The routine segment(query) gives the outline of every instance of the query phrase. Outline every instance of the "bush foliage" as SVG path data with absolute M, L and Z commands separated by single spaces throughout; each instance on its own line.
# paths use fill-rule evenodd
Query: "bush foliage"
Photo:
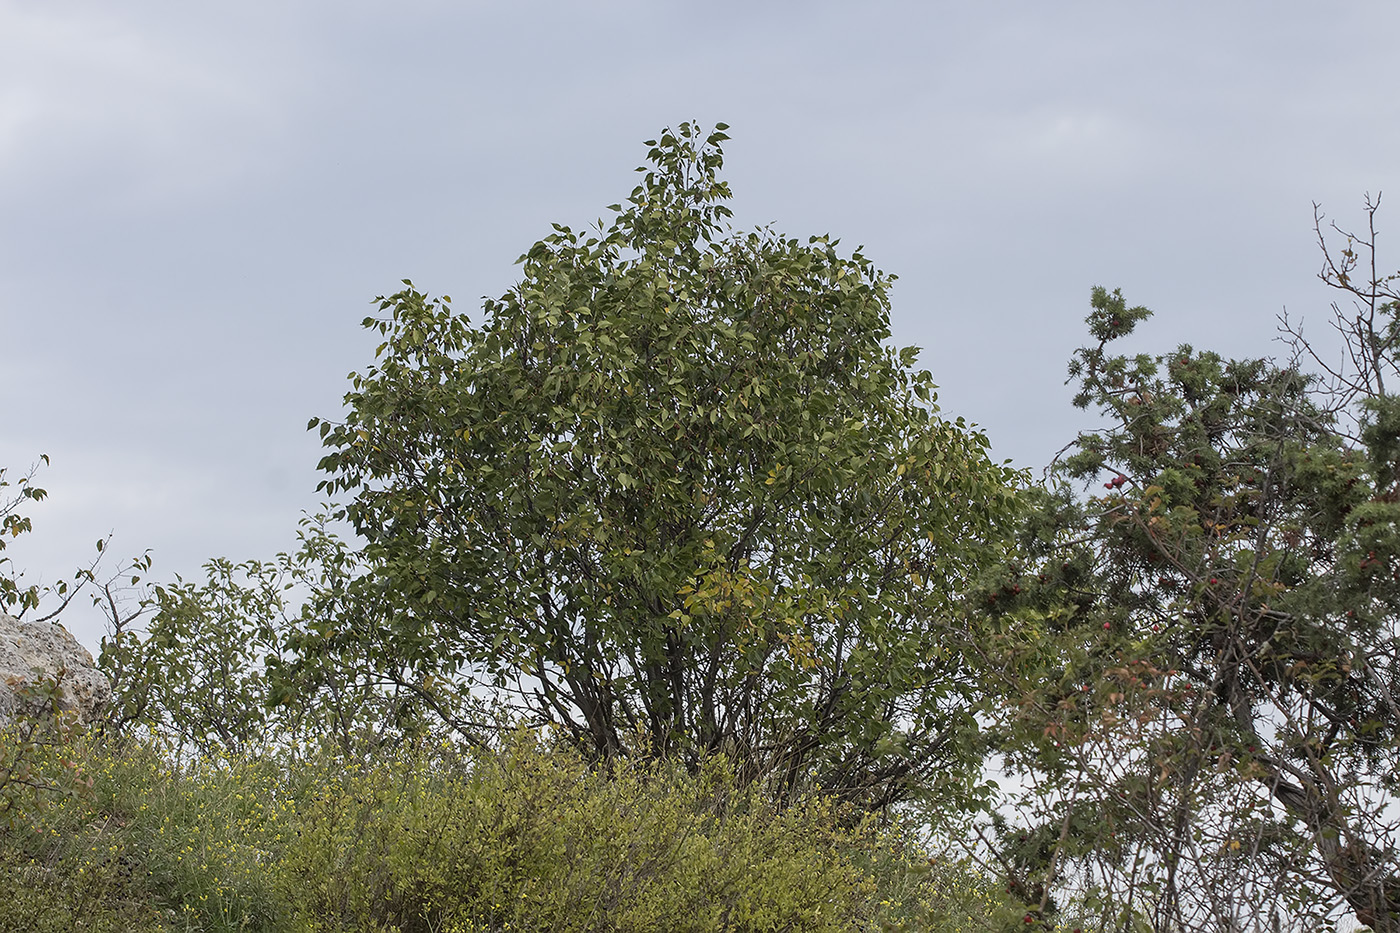
M 819 796 L 779 809 L 754 786 L 741 787 L 728 760 L 716 756 L 694 775 L 667 762 L 596 764 L 533 732 L 513 731 L 495 748 L 464 751 L 447 742 L 405 747 L 366 764 L 332 755 L 201 758 L 174 766 L 166 748 L 131 742 L 122 750 L 84 734 L 32 760 L 39 772 L 77 770 L 92 786 L 80 793 L 45 799 L 32 822 L 0 832 L 0 888 L 17 894 L 0 902 L 0 930 L 20 930 L 401 931 L 841 931 L 925 928 L 937 918 L 985 919 L 993 908 L 975 878 L 953 865 L 938 868 L 904 835 Z

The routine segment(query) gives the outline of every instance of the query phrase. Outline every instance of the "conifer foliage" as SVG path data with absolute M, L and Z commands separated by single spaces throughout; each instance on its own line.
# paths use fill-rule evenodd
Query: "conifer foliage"
M 1108 426 L 1082 435 L 1056 467 L 1024 525 L 1019 558 L 994 571 L 978 594 L 989 624 L 987 669 L 1005 671 L 1010 703 L 1001 710 L 1012 768 L 1028 775 L 1043 823 L 999 826 L 1003 861 L 1015 887 L 1046 915 L 1071 892 L 1094 923 L 1116 924 L 1137 915 L 1157 929 L 1267 929 L 1347 910 L 1376 930 L 1400 930 L 1400 856 L 1395 845 L 1400 766 L 1400 417 L 1382 378 L 1394 368 L 1398 303 L 1390 280 L 1353 273 L 1366 239 L 1351 238 L 1341 260 L 1322 276 L 1357 299 L 1354 312 L 1336 318 L 1356 367 L 1313 378 L 1299 364 L 1313 349 L 1295 330 L 1295 361 L 1232 360 L 1187 346 L 1159 354 L 1115 355 L 1110 349 L 1150 315 L 1115 292 L 1095 288 L 1088 325 L 1095 342 L 1077 353 L 1069 368 L 1078 406 L 1101 411 Z

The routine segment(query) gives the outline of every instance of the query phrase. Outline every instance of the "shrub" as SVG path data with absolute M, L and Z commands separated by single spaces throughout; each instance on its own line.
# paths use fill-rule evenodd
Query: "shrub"
M 282 930 L 273 920 L 286 913 L 274 900 L 269 870 L 272 853 L 264 844 L 276 834 L 276 819 L 265 803 L 277 769 L 268 763 L 195 763 L 185 768 L 173 767 L 156 744 L 129 743 L 120 751 L 81 732 L 31 758 L 33 772 L 47 779 L 75 768 L 85 777 L 76 792 L 52 799 L 27 822 L 0 830 L 0 889 L 14 890 L 16 897 L 0 904 L 0 930 L 105 929 Z
M 570 752 L 547 748 L 530 735 L 515 734 L 500 751 L 475 755 L 459 769 L 425 756 L 398 759 L 392 766 L 327 773 L 297 813 L 297 834 L 287 848 L 282 875 L 305 915 L 323 918 L 329 928 L 399 930 L 678 930 L 843 930 L 865 914 L 871 882 L 848 858 L 851 851 L 874 837 L 870 829 L 842 830 L 829 802 L 815 800 L 779 811 L 750 790 L 741 790 L 725 760 L 711 760 L 696 777 L 669 765 L 618 763 L 597 769 Z
M 992 916 L 980 878 L 961 869 L 934 869 L 907 833 L 815 796 L 779 808 L 756 787 L 741 788 L 727 759 L 711 758 L 695 775 L 672 763 L 590 762 L 534 733 L 514 731 L 495 748 L 463 751 L 449 744 L 423 744 L 365 760 L 334 755 L 204 758 L 179 764 L 170 749 L 151 741 L 129 741 L 120 747 L 79 732 L 30 754 L 35 775 L 80 774 L 74 793 L 50 797 L 28 822 L 0 829 L 0 888 L 15 894 L 0 901 L 0 930 L 336 931 L 691 931 L 819 931 L 969 929 Z

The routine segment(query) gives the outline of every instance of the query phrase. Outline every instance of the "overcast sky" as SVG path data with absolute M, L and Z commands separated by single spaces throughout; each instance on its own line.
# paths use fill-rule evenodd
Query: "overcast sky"
M 895 342 L 922 346 L 945 412 L 983 425 L 998 456 L 1038 469 L 1089 420 L 1068 405 L 1064 363 L 1081 340 L 1090 286 L 1103 283 L 1158 311 L 1139 339 L 1148 350 L 1186 341 L 1238 355 L 1281 354 L 1271 339 L 1280 310 L 1321 323 L 1331 298 L 1317 281 L 1312 202 L 1343 224 L 1361 225 L 1363 194 L 1393 189 L 1394 208 L 1381 211 L 1382 245 L 1400 241 L 1400 3 L 1213 3 L 655 2 L 89 2 L 0 0 L 0 462 L 14 477 L 44 453 L 49 501 L 30 510 L 36 529 L 5 552 L 38 581 L 67 575 L 110 530 L 116 555 L 152 550 L 155 579 L 194 575 L 209 556 L 267 557 L 292 545 L 298 515 L 316 507 L 318 447 L 307 418 L 338 415 L 348 372 L 368 364 L 374 343 L 358 324 L 403 277 L 467 310 L 515 282 L 514 260 L 555 221 L 582 227 L 629 192 L 648 137 L 681 120 L 731 123 L 726 170 L 740 227 L 769 223 L 790 236 L 831 233 L 900 277 L 894 292 Z M 102 635 L 99 618 L 75 612 L 64 621 L 91 647 Z M 1390 268 L 1400 266 L 1400 248 L 1382 252 Z

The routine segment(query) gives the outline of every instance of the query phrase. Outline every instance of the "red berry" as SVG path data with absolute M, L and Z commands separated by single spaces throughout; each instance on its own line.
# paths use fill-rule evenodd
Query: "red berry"
M 1111 627 L 1111 623 L 1107 622 L 1104 622 L 1102 628 L 1105 630 L 1109 630 Z

